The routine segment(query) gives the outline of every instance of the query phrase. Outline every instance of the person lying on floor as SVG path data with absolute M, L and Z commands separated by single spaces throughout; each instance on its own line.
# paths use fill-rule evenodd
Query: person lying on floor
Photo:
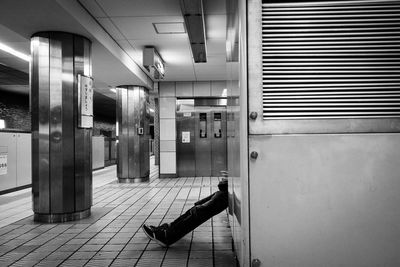
M 224 179 L 218 183 L 219 192 L 218 191 L 207 197 L 196 202 L 194 206 L 171 223 L 165 223 L 157 227 L 149 225 L 143 224 L 142 228 L 145 234 L 152 240 L 164 247 L 168 247 L 196 228 L 200 225 L 208 220 L 215 215 L 225 210 L 228 206 L 228 181 Z

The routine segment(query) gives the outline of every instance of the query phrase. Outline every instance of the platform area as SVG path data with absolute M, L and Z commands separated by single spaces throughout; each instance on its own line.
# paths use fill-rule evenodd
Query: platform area
M 0 266 L 139 266 L 171 266 L 175 267 L 186 266 L 216 267 L 235 266 L 234 253 L 233 253 L 227 212 L 223 212 L 202 225 L 169 248 L 163 248 L 146 237 L 141 228 L 142 223 L 157 225 L 164 222 L 170 222 L 191 207 L 193 203 L 217 190 L 218 177 L 157 179 L 158 170 L 152 165 L 150 182 L 131 184 L 118 184 L 115 175 L 115 165 L 93 173 L 93 198 L 92 215 L 88 218 L 79 221 L 55 224 L 34 223 L 31 208 L 31 198 L 29 189 L 0 196 Z

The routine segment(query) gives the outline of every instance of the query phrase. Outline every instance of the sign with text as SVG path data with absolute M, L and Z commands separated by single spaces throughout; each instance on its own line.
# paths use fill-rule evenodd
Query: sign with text
M 7 154 L 0 154 L 0 175 L 4 175 L 7 174 Z
M 78 77 L 78 117 L 79 115 L 78 122 L 78 127 L 83 128 L 93 128 L 93 78 L 85 76 L 79 74 Z
M 190 131 L 183 131 L 182 134 L 182 143 L 190 143 Z

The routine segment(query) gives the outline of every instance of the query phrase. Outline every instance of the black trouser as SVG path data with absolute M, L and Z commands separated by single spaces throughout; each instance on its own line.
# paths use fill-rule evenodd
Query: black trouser
M 166 231 L 166 241 L 167 245 L 171 245 L 180 239 L 185 235 L 196 228 L 203 223 L 215 215 L 225 210 L 228 206 L 228 191 L 219 191 L 214 193 L 209 200 L 201 204 L 196 205 L 187 211 L 182 215 L 170 224 Z

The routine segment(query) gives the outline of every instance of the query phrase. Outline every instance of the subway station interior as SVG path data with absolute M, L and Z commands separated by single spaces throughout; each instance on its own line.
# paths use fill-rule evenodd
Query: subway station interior
M 395 0 L 65 0 L 0 0 L 0 266 L 81 266 L 340 267 L 400 267 L 400 2 Z M 197 205 L 198 201 L 218 191 L 219 184 L 228 179 L 228 207 L 191 231 L 174 244 L 164 247 L 149 239 L 141 226 L 169 223 Z

